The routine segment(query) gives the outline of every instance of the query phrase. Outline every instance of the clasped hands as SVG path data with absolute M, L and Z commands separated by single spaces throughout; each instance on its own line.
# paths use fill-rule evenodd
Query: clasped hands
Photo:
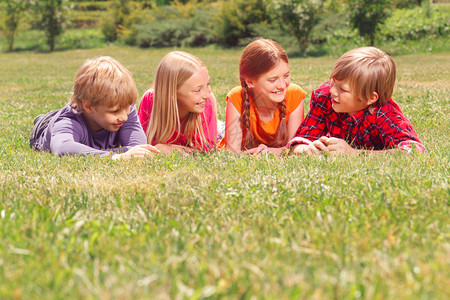
M 317 154 L 321 152 L 326 152 L 332 155 L 343 155 L 356 154 L 360 151 L 351 147 L 345 140 L 337 138 L 323 136 L 318 139 L 319 140 L 311 141 L 304 138 L 296 138 L 302 141 L 302 144 L 295 146 L 293 150 L 293 154 Z M 280 155 L 284 152 L 285 148 L 272 148 L 267 146 L 261 143 L 259 146 L 251 149 L 244 152 L 245 154 L 250 155 L 272 154 L 276 156 Z
M 296 145 L 293 149 L 293 154 L 317 154 L 321 152 L 326 152 L 332 155 L 339 155 L 357 154 L 359 151 L 351 147 L 345 140 L 337 138 L 322 136 L 318 140 L 310 141 L 304 138 L 299 138 L 302 142 L 302 144 Z M 143 145 L 135 146 L 125 153 L 113 155 L 112 159 L 128 159 L 132 157 L 142 157 L 151 156 L 155 153 L 171 154 L 175 151 L 182 153 L 184 155 L 188 155 L 192 150 L 188 148 L 180 146 L 172 145 L 159 144 L 155 146 Z M 260 146 L 244 151 L 245 154 L 250 155 L 272 154 L 278 156 L 282 154 L 285 149 L 284 147 L 278 148 L 272 148 L 260 143 Z
M 316 154 L 322 152 L 326 152 L 332 155 L 342 155 L 357 154 L 359 151 L 351 147 L 345 140 L 337 138 L 331 137 L 322 136 L 318 140 L 312 141 L 302 138 L 300 140 L 304 143 L 298 145 L 293 148 L 293 154 Z

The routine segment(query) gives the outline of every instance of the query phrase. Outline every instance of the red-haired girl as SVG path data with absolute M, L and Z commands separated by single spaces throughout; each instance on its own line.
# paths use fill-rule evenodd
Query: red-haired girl
M 293 138 L 304 117 L 304 107 L 303 100 L 306 94 L 299 86 L 290 83 L 290 78 L 288 58 L 285 52 L 277 42 L 261 38 L 252 42 L 245 48 L 240 61 L 239 70 L 241 86 L 236 87 L 229 92 L 227 99 L 225 130 L 225 136 L 222 143 L 230 151 L 236 153 L 244 151 L 248 154 L 271 153 L 277 155 L 282 153 L 289 140 Z

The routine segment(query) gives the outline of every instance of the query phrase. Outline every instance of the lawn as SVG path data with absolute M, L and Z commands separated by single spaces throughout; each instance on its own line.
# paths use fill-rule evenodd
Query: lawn
M 393 97 L 410 120 L 428 151 L 422 155 L 397 153 L 351 157 L 311 156 L 307 157 L 257 158 L 217 152 L 209 156 L 157 156 L 146 160 L 116 161 L 94 157 L 59 157 L 32 151 L 27 142 L 35 115 L 63 106 L 70 99 L 73 78 L 79 66 L 88 58 L 103 55 L 114 56 L 133 73 L 140 94 L 150 87 L 156 67 L 167 50 L 108 47 L 102 49 L 61 51 L 52 53 L 20 52 L 0 54 L 0 126 L 0 299 L 187 299 L 209 298 L 244 299 L 448 299 L 450 295 L 449 173 L 450 83 L 450 53 L 394 56 L 398 71 L 397 85 Z M 188 49 L 202 59 L 209 68 L 212 88 L 219 100 L 219 117 L 224 120 L 226 92 L 238 83 L 239 50 Z M 291 58 L 292 81 L 303 87 L 309 94 L 328 78 L 337 57 Z

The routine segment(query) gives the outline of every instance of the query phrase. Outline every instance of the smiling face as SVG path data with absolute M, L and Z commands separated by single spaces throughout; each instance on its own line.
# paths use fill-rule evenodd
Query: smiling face
M 177 101 L 180 120 L 187 116 L 190 112 L 195 113 L 202 113 L 205 108 L 206 101 L 211 95 L 211 89 L 209 83 L 210 78 L 208 72 L 206 68 L 202 67 L 192 74 L 193 75 L 180 86 L 177 91 Z
M 83 101 L 83 105 L 84 111 L 82 114 L 87 125 L 91 130 L 95 132 L 104 129 L 111 132 L 114 132 L 120 129 L 123 124 L 127 120 L 130 113 L 130 107 L 121 108 L 117 105 L 113 107 L 106 106 L 104 105 L 90 106 L 87 102 Z
M 369 102 L 365 102 L 359 99 L 358 97 L 351 87 L 349 80 L 341 80 L 331 79 L 330 84 L 330 91 L 332 98 L 332 106 L 334 111 L 340 113 L 347 113 L 351 116 L 362 110 L 366 108 L 371 104 L 371 99 Z
M 253 91 L 255 98 L 255 102 L 263 103 L 267 103 L 267 104 L 271 102 L 277 104 L 283 101 L 285 97 L 287 89 L 290 84 L 290 80 L 289 67 L 288 63 L 281 59 L 278 64 L 273 68 L 267 72 L 263 74 L 256 79 L 252 80 L 250 79 L 246 80 L 247 84 Z

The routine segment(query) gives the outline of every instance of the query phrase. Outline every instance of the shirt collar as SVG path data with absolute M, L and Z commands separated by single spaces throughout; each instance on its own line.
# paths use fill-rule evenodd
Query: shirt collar
M 367 108 L 358 112 L 352 116 L 349 116 L 346 112 L 345 115 L 344 120 L 345 122 L 355 126 L 356 125 L 360 123 L 364 118 L 364 116 L 368 110 Z

